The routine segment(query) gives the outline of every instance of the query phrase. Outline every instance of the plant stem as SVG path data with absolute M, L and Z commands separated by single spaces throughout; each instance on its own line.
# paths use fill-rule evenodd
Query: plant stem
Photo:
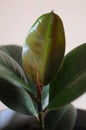
M 44 126 L 43 119 L 43 112 L 42 111 L 40 101 L 38 104 L 38 109 L 39 113 L 38 118 L 39 116 L 39 126 L 40 130 L 44 130 Z
M 38 101 L 38 103 L 37 103 L 39 115 L 38 114 L 39 120 L 40 130 L 44 130 L 43 127 L 43 113 L 42 109 L 41 98 L 42 88 L 40 84 L 39 83 L 38 81 L 37 83 L 37 87 L 38 93 L 37 91 L 38 95 L 38 99 L 37 97 Z
M 39 126 L 40 130 L 44 130 L 43 116 L 43 113 L 41 101 L 42 89 L 42 85 L 40 84 L 38 70 L 38 66 L 35 60 L 35 64 L 36 76 L 36 80 L 37 88 L 37 92 L 38 96 L 37 94 L 37 99 L 38 103 L 37 101 L 38 110 L 39 116 L 38 114 L 39 122 Z

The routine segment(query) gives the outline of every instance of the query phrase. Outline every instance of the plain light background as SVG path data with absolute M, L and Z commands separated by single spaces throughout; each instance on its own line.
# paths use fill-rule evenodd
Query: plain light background
M 0 0 L 0 45 L 9 44 L 17 44 L 23 46 L 26 37 L 30 28 L 36 19 L 41 15 L 45 13 L 47 13 L 53 10 L 54 12 L 60 16 L 63 21 L 64 26 L 65 30 L 66 42 L 66 53 L 70 51 L 72 49 L 81 44 L 86 42 L 86 1 L 84 0 Z M 86 111 L 86 94 L 85 94 L 79 98 L 72 103 L 78 108 L 85 109 Z

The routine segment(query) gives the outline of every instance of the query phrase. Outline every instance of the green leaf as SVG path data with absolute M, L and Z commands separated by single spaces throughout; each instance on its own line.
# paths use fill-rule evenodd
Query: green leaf
M 66 104 L 67 104 L 75 99 L 85 92 L 86 92 L 86 43 L 85 43 L 74 49 L 66 55 L 62 66 L 58 74 L 55 79 L 54 79 L 50 85 L 50 102 L 49 107 L 50 109 L 54 109 L 58 107 L 60 107 Z
M 29 33 L 26 39 L 25 45 L 23 46 L 22 59 L 24 68 L 26 73 L 28 77 L 32 82 L 36 82 L 36 68 L 38 71 L 39 79 L 40 83 L 42 86 L 46 85 L 51 81 L 58 71 L 63 59 L 65 48 L 65 37 L 63 25 L 62 21 L 59 16 L 52 12 L 45 14 L 38 18 L 36 22 L 33 25 L 29 31 Z M 53 70 L 52 68 L 53 65 Z
M 27 84 L 27 83 L 23 69 L 22 70 L 21 66 L 18 65 L 17 62 L 12 59 L 12 58 L 2 51 L 0 51 L 0 73 L 1 77 L 2 77 L 8 80 L 14 84 L 18 84 L 16 85 L 20 86 L 25 89 L 32 93 L 33 93 L 35 92 L 31 89 L 30 88 Z M 6 74 L 5 72 L 6 70 Z
M 49 85 L 48 85 L 44 87 L 43 86 L 42 95 L 42 107 L 43 111 L 48 105 L 49 101 Z
M 23 71 L 21 67 L 18 65 L 16 61 L 15 61 L 5 53 L 2 51 L 0 51 L 0 100 L 9 107 L 14 110 L 25 114 L 25 113 L 28 114 L 33 115 L 37 114 L 32 100 L 25 90 L 27 90 L 31 93 L 34 93 L 25 82 L 24 77 L 25 76 Z
M 0 79 L 0 85 L 1 83 L 0 88 L 0 99 L 6 106 L 15 111 L 23 114 L 32 115 L 36 115 L 37 113 L 37 111 L 36 111 L 31 98 L 27 92 L 23 89 L 19 87 L 15 86 L 7 81 L 2 79 Z
M 23 70 L 22 61 L 22 47 L 17 45 L 2 45 L 1 47 L 0 45 L 0 50 L 4 51 L 4 52 L 17 62 L 22 68 Z M 27 84 L 29 84 L 29 88 L 33 90 L 31 91 L 34 91 L 35 92 L 35 96 L 36 96 L 36 90 L 37 92 L 36 87 L 36 85 L 35 84 L 31 84 L 33 83 L 28 79 L 26 75 L 23 77 L 27 80 Z
M 45 130 L 72 130 L 74 126 L 76 118 L 77 112 L 75 108 L 70 104 L 68 105 L 66 105 L 66 106 L 56 110 L 50 111 L 47 112 L 44 119 Z
M 6 55 L 8 55 L 14 59 L 21 67 L 22 65 L 22 47 L 17 45 L 2 45 L 1 47 L 0 45 L 0 50 L 4 51 L 4 52 L 8 54 Z

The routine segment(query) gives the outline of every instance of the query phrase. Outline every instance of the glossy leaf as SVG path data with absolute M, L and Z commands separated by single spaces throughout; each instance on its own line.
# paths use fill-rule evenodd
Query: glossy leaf
M 59 72 L 59 73 L 50 85 L 50 102 L 49 107 L 50 109 L 54 109 L 56 108 L 64 105 L 67 104 L 72 101 L 85 92 L 86 92 L 86 44 L 83 44 L 78 47 L 74 49 L 66 55 L 62 66 Z
M 77 112 L 75 108 L 71 105 L 66 105 L 68 106 L 63 107 L 60 109 L 55 110 L 51 111 L 48 111 L 45 116 L 44 122 L 45 126 L 45 130 L 72 130 L 74 126 L 76 118 Z
M 36 69 L 37 69 L 39 77 L 40 84 L 43 86 L 47 84 L 51 81 L 58 71 L 63 59 L 65 48 L 65 38 L 63 24 L 59 16 L 52 12 L 50 12 L 50 13 L 42 15 L 42 16 L 37 19 L 37 20 L 33 25 L 29 31 L 29 33 L 26 39 L 25 44 L 23 47 L 22 58 L 24 68 L 26 73 L 31 81 L 36 82 Z M 53 69 L 52 67 L 53 65 Z
M 25 76 L 23 71 L 21 67 L 10 57 L 5 53 L 2 51 L 0 51 L 0 100 L 9 107 L 14 110 L 25 114 L 33 115 L 37 114 L 32 100 L 30 96 L 29 95 L 25 90 L 25 89 L 29 91 L 30 93 L 34 93 L 33 92 L 29 87 L 30 86 L 26 84 L 24 80 L 24 76 Z

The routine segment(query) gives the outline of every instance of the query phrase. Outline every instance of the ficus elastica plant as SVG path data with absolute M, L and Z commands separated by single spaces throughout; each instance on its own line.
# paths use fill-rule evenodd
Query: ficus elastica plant
M 52 11 L 49 13 L 44 14 L 37 19 L 31 27 L 25 40 L 23 47 L 16 45 L 6 45 L 0 46 L 0 100 L 7 106 L 11 109 L 15 111 L 20 113 L 25 114 L 34 118 L 37 124 L 35 129 L 40 130 L 72 130 L 74 126 L 77 114 L 76 108 L 70 103 L 77 98 L 86 91 L 86 44 L 84 43 L 75 48 L 65 55 L 65 46 L 66 42 L 64 26 L 62 21 L 60 17 Z M 31 123 L 32 122 L 35 122 L 31 119 Z M 32 130 L 34 125 L 33 123 Z

